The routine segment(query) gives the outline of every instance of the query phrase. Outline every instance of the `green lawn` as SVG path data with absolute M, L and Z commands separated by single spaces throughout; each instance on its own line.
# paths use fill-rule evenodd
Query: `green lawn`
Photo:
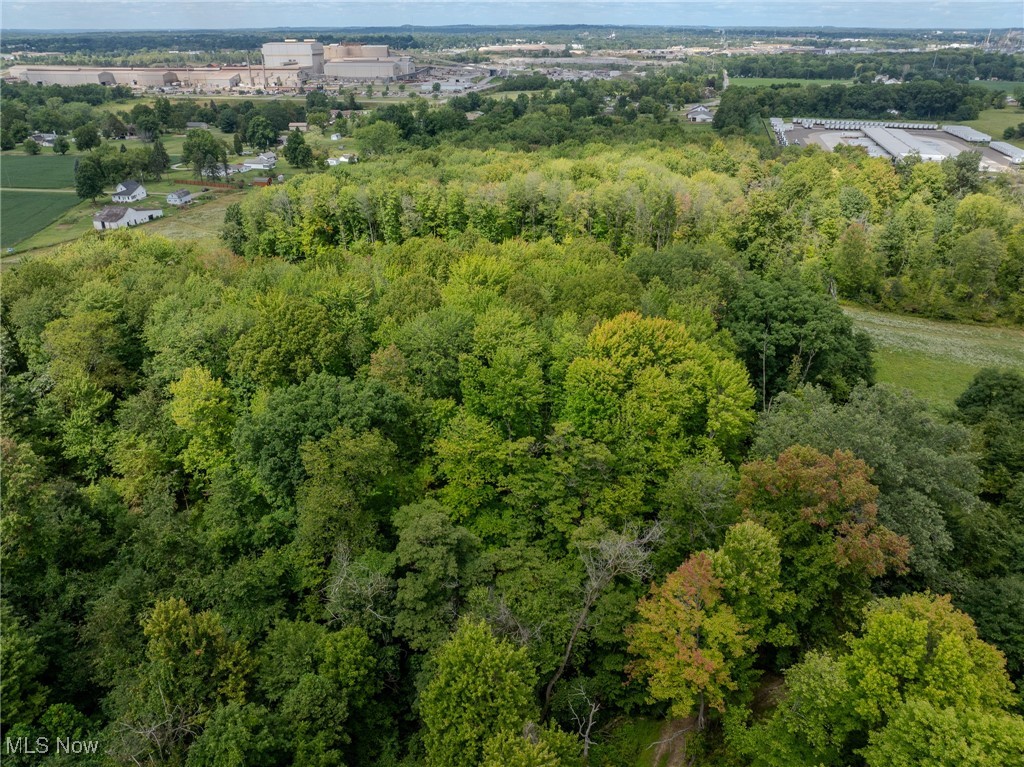
M 55 189 L 74 187 L 74 173 L 75 157 L 57 155 L 52 153 L 35 156 L 12 154 L 6 154 L 0 157 L 0 187 L 7 188 Z
M 875 360 L 878 380 L 910 389 L 936 406 L 951 406 L 976 373 L 984 367 L 1000 367 L 1024 370 L 1024 329 L 979 326 L 922 319 L 846 306 L 843 310 L 854 320 L 855 325 L 870 334 L 876 346 Z
M 37 191 L 13 191 L 5 190 L 0 192 L 0 247 L 7 248 L 26 240 L 47 227 L 80 202 L 73 193 Z

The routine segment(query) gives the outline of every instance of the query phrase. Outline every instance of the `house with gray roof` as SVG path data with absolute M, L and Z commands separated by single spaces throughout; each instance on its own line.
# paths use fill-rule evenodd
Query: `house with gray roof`
M 127 203 L 139 201 L 147 197 L 147 192 L 143 185 L 139 182 L 132 180 L 127 180 L 118 184 L 112 197 L 113 201 L 119 203 Z

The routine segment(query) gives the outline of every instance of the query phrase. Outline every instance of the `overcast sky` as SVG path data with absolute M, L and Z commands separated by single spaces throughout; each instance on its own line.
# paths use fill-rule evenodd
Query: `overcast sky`
M 72 30 L 77 29 L 139 29 L 150 30 L 289 27 L 332 27 L 469 24 L 647 24 L 701 26 L 805 26 L 955 29 L 1024 27 L 1024 0 L 892 0 L 885 2 L 782 0 L 741 1 L 658 0 L 642 2 L 591 2 L 587 0 L 540 2 L 533 0 L 476 0 L 472 2 L 436 2 L 432 0 L 404 0 L 377 3 L 358 0 L 275 0 L 73 0 L 0 0 L 0 29 Z

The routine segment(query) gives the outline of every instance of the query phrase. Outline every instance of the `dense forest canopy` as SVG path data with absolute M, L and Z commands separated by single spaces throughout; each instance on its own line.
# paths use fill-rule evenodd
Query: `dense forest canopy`
M 96 755 L 5 753 L 10 764 L 331 765 L 634 765 L 658 737 L 644 722 L 682 721 L 688 758 L 705 765 L 1010 765 L 1024 752 L 1019 686 L 1024 662 L 1024 375 L 984 369 L 946 413 L 907 392 L 875 383 L 869 338 L 854 328 L 837 298 L 935 316 L 1024 323 L 1024 208 L 1019 183 L 982 177 L 971 152 L 945 163 L 892 164 L 857 151 L 777 150 L 764 141 L 688 128 L 641 103 L 666 104 L 697 83 L 668 71 L 609 94 L 601 84 L 567 83 L 509 101 L 460 97 L 442 107 L 389 105 L 352 124 L 364 161 L 249 192 L 228 209 L 218 248 L 123 231 L 94 235 L 6 270 L 0 290 L 3 432 L 3 738 L 96 738 Z M 246 103 L 192 105 L 245 130 L 289 115 Z M 136 114 L 157 136 L 183 113 L 164 100 Z

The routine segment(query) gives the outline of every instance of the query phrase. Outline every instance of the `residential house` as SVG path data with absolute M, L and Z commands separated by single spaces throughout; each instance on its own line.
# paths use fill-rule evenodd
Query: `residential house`
M 147 197 L 147 192 L 142 184 L 133 180 L 127 180 L 118 184 L 112 197 L 113 202 L 122 203 L 127 203 L 139 201 Z
M 27 138 L 29 138 L 42 147 L 53 147 L 57 137 L 57 133 L 34 133 Z
M 698 105 L 686 111 L 686 121 L 694 123 L 710 123 L 713 119 L 713 114 L 705 105 Z
M 303 132 L 307 132 L 309 127 L 307 122 L 290 122 L 288 125 L 289 132 L 296 130 Z
M 270 186 L 273 182 L 273 178 L 269 177 L 255 177 L 252 181 L 253 186 L 257 186 L 262 187 Z
M 193 197 L 192 193 L 186 189 L 179 189 L 167 195 L 167 201 L 169 205 L 181 206 L 191 202 Z
M 186 122 L 186 130 L 198 129 L 209 130 L 209 124 L 205 122 L 197 121 L 193 122 L 189 121 L 191 122 Z
M 272 170 L 276 165 L 277 157 L 275 153 L 271 152 L 265 152 L 255 157 L 245 160 L 243 164 L 249 169 L 262 170 Z
M 107 206 L 93 216 L 93 225 L 95 230 L 107 230 L 133 226 L 150 221 L 163 216 L 163 211 L 159 209 L 144 210 L 136 209 L 129 207 Z

